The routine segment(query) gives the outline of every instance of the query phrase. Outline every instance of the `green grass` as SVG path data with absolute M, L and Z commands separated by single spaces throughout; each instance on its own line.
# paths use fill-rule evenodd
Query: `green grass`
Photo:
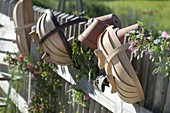
M 104 4 L 109 6 L 114 13 L 119 17 L 119 15 L 121 20 L 127 19 L 128 22 L 129 18 L 134 19 L 132 20 L 139 19 L 145 23 L 152 27 L 153 26 L 157 28 L 159 30 L 166 30 L 170 32 L 170 20 L 169 22 L 170 16 L 170 6 L 169 8 L 170 1 L 107 1 L 109 2 L 104 2 Z M 123 18 L 125 17 L 120 16 L 123 14 L 124 15 L 129 15 L 129 17 Z

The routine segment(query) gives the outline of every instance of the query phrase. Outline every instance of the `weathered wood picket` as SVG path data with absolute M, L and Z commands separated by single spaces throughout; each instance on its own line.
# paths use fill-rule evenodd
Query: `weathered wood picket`
M 133 59 L 132 63 L 136 71 L 142 86 L 145 96 L 145 100 L 143 103 L 135 104 L 129 104 L 124 102 L 119 98 L 117 94 L 111 94 L 109 88 L 106 88 L 106 92 L 102 93 L 94 89 L 91 84 L 87 81 L 83 80 L 77 81 L 75 79 L 75 74 L 76 70 L 71 66 L 58 66 L 57 74 L 60 75 L 59 77 L 62 83 L 62 87 L 59 88 L 57 93 L 60 98 L 61 103 L 66 103 L 65 109 L 65 113 L 74 113 L 78 110 L 79 113 L 111 113 L 109 112 L 118 113 L 151 113 L 151 111 L 155 113 L 170 113 L 170 107 L 169 109 L 170 101 L 170 87 L 169 78 L 164 78 L 159 75 L 152 75 L 153 64 L 146 55 L 144 58 L 139 60 Z M 7 64 L 5 64 L 2 60 L 5 56 L 6 51 L 12 51 L 10 52 L 18 51 L 16 44 L 12 42 L 15 41 L 15 35 L 13 23 L 10 19 L 12 19 L 12 11 L 15 4 L 15 0 L 0 0 L 0 57 L 0 71 L 6 71 Z M 66 92 L 74 86 L 76 85 L 85 92 L 90 94 L 91 99 L 87 108 L 84 108 L 77 104 L 71 105 L 66 102 L 71 99 L 71 94 Z M 74 37 L 75 38 L 86 29 L 87 25 L 83 22 L 76 25 L 73 25 L 63 30 L 67 38 Z M 53 11 L 54 14 L 60 24 L 64 23 L 73 19 L 78 18 L 73 15 L 69 15 L 61 12 Z M 33 6 L 34 12 L 34 17 L 35 23 L 45 10 L 45 9 L 37 6 Z M 21 99 L 25 98 L 24 103 L 28 101 L 25 95 L 21 94 Z M 0 83 L 0 87 L 5 91 L 4 83 Z M 60 112 L 56 103 L 56 113 Z M 23 89 L 23 92 L 27 90 L 28 85 Z M 25 109 L 20 108 L 20 112 L 23 112 Z M 12 101 L 12 96 L 11 99 Z M 28 111 L 24 112 L 25 113 Z

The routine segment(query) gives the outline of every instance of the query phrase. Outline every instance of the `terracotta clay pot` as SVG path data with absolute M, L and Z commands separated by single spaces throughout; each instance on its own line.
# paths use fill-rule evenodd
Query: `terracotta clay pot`
M 101 64 L 104 65 L 106 73 L 109 75 L 113 75 L 115 79 L 115 85 L 118 93 L 121 99 L 126 102 L 130 103 L 134 103 L 139 102 L 144 100 L 144 94 L 141 86 L 137 76 L 125 52 L 125 50 L 130 46 L 127 44 L 121 45 L 121 44 L 117 35 L 118 33 L 120 37 L 121 36 L 124 35 L 124 31 L 128 32 L 127 31 L 138 27 L 138 25 L 135 25 L 135 27 L 133 26 L 119 30 L 118 28 L 115 29 L 111 26 L 107 27 L 106 29 L 107 29 L 101 36 L 98 40 L 97 45 L 98 43 L 98 49 L 94 51 L 101 51 L 100 54 L 104 54 L 99 56 L 104 56 L 105 60 L 105 64 Z
M 16 39 L 17 45 L 21 53 L 26 55 L 29 56 L 30 52 L 30 48 L 31 38 L 29 34 L 30 30 L 31 32 L 31 28 L 34 24 L 33 8 L 31 0 L 19 0 L 16 4 L 13 11 L 13 18 L 16 34 Z
M 115 28 L 121 28 L 121 23 L 118 17 L 114 14 L 107 14 L 109 15 L 99 16 L 101 17 L 92 18 L 88 20 L 88 25 L 90 25 L 95 19 L 99 20 L 105 24 L 108 25 L 114 25 Z
M 121 26 L 120 20 L 118 18 L 115 14 L 108 14 L 110 15 L 106 15 L 101 17 L 90 19 L 88 23 L 89 25 L 87 29 L 80 35 L 79 36 L 78 38 L 81 43 L 90 48 L 94 50 L 95 49 L 97 48 L 97 40 L 100 35 L 105 29 L 106 27 L 110 25 L 114 25 L 115 28 L 120 28 Z

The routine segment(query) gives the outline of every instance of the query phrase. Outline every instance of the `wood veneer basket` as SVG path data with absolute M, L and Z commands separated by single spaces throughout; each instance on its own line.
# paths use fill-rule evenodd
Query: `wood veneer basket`
M 72 62 L 71 57 L 71 49 L 62 31 L 58 31 L 53 34 L 48 36 L 48 37 L 45 41 L 41 42 L 41 48 L 44 53 L 46 53 L 47 56 L 45 58 L 46 61 L 62 65 L 67 65 L 71 63 Z M 47 10 L 46 11 L 39 19 L 38 19 L 36 27 L 36 31 L 40 39 L 38 40 L 42 40 L 46 35 L 47 38 L 47 33 L 48 35 L 50 31 L 60 26 L 56 19 L 51 11 Z
M 117 91 L 121 99 L 126 102 L 130 103 L 134 103 L 145 100 L 144 99 L 144 96 L 143 91 L 137 76 L 125 52 L 125 51 L 128 47 L 128 44 L 121 45 L 121 44 L 117 35 L 117 33 L 119 29 L 117 28 L 115 29 L 111 26 L 110 26 L 106 28 L 106 30 L 101 36 L 98 40 L 98 50 L 95 50 L 102 52 L 102 53 L 105 58 L 105 70 L 108 75 L 113 75 L 115 79 L 115 85 L 117 89 Z M 125 29 L 121 31 L 123 34 L 130 29 Z
M 83 22 L 88 20 L 84 18 L 78 18 L 74 20 L 68 22 L 61 25 L 59 25 L 59 24 L 52 12 L 50 10 L 46 10 L 44 14 L 38 19 L 36 27 L 36 32 L 38 35 L 38 40 L 40 47 L 40 48 L 44 54 L 45 57 L 43 57 L 47 62 L 54 63 L 60 65 L 68 65 L 72 63 L 72 59 L 71 57 L 72 53 L 71 52 L 71 48 L 67 40 L 67 39 L 62 31 L 62 29 L 71 25 L 76 24 L 80 22 Z
M 13 17 L 14 23 L 16 34 L 16 42 L 19 49 L 22 54 L 29 56 L 30 52 L 30 48 L 31 38 L 29 34 L 29 33 L 31 30 L 31 28 L 34 24 L 34 18 L 33 13 L 32 4 L 31 0 L 19 0 L 16 4 L 13 11 Z

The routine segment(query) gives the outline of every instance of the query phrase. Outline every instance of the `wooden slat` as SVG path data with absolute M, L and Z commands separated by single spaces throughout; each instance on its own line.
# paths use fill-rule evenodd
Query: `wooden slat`
M 65 93 L 66 91 L 65 96 L 65 97 L 66 102 L 68 99 L 68 94 L 69 96 L 68 92 L 69 88 L 69 83 L 67 82 L 65 82 Z M 69 107 L 67 106 L 69 106 L 67 102 L 65 104 L 65 112 L 67 112 Z
M 66 13 L 62 13 L 57 16 L 57 20 L 60 24 L 62 16 L 66 15 L 64 14 Z
M 16 44 L 12 42 L 0 40 L 0 52 L 2 52 L 6 53 L 7 51 L 12 52 L 17 52 L 18 50 L 18 48 Z M 9 47 L 9 45 L 10 45 L 10 46 Z
M 35 21 L 36 23 L 39 18 L 39 10 L 42 8 L 35 6 L 34 7 L 34 15 Z
M 72 24 L 73 34 L 71 34 L 75 37 L 73 38 L 77 38 L 78 36 L 79 24 L 74 24 L 73 26 Z M 73 18 L 75 19 L 79 18 L 77 17 Z
M 100 112 L 101 105 L 100 104 L 96 102 L 95 104 L 95 108 L 94 113 L 100 113 L 101 111 Z
M 0 107 L 6 107 L 6 103 L 4 102 L 0 102 Z
M 3 39 L 15 40 L 16 38 L 16 34 L 15 34 L 13 21 L 11 21 L 9 17 L 1 13 L 0 14 L 0 24 L 4 27 L 0 27 L 0 38 Z
M 143 60 L 141 61 L 141 65 L 142 65 L 140 70 L 138 74 L 140 75 L 139 79 L 141 83 L 141 85 L 145 94 L 146 90 L 147 81 L 149 74 L 148 76 L 149 70 L 149 68 L 150 62 L 148 57 L 150 56 L 144 56 L 144 58 L 140 60 Z
M 89 109 L 85 107 L 83 107 L 83 111 L 84 113 L 88 113 L 89 111 Z
M 169 109 L 170 101 L 170 76 L 168 79 L 168 85 L 166 95 L 166 102 L 164 108 L 164 113 L 170 113 L 170 107 Z
M 5 53 L 1 53 L 0 51 L 0 65 L 5 64 L 3 65 L 7 65 L 7 63 L 5 63 L 3 59 L 7 56 L 6 55 Z M 2 71 L 2 70 L 1 69 L 1 71 Z
M 79 22 L 79 27 L 78 34 L 79 36 L 82 32 L 83 34 L 85 24 L 87 24 L 85 22 L 81 22 L 80 24 Z
M 65 103 L 65 95 L 66 97 L 65 92 L 65 83 L 66 81 L 64 79 L 60 78 L 61 84 L 62 84 L 61 89 L 61 98 L 60 96 L 61 100 L 60 103 L 61 101 L 61 105 L 64 105 Z
M 63 15 L 60 19 L 60 25 L 61 25 L 66 22 L 66 18 L 70 15 L 68 14 Z
M 65 6 L 65 0 L 59 0 L 58 9 L 60 12 L 64 12 Z
M 83 1 L 81 0 L 76 0 L 76 8 L 78 12 L 82 12 L 83 10 Z
M 101 113 L 107 113 L 107 111 L 108 111 L 105 107 L 101 106 Z
M 68 111 L 72 113 L 73 107 L 72 109 L 72 104 L 69 104 L 68 109 Z M 68 99 L 71 100 L 72 100 L 72 93 L 70 91 L 68 94 Z M 73 86 L 69 85 L 68 89 L 72 89 L 72 87 Z M 66 112 L 67 112 L 67 111 L 66 110 Z
M 67 39 L 71 37 L 69 37 L 69 31 L 70 33 L 71 26 L 69 27 L 67 27 L 65 31 L 65 34 Z M 66 22 L 71 21 L 72 18 L 73 20 L 74 16 L 75 15 L 70 15 L 70 16 L 66 18 Z
M 18 94 L 14 88 L 11 88 L 11 92 L 10 97 L 11 101 L 17 106 L 20 112 L 24 113 L 28 113 L 28 106 L 26 101 Z M 6 95 L 7 93 L 8 95 L 9 83 L 7 81 L 1 81 L 0 84 L 1 89 L 2 88 Z M 0 75 L 1 78 L 3 76 L 1 75 Z
M 53 13 L 56 18 L 59 17 L 57 16 L 63 13 L 60 12 L 54 11 Z
M 36 14 L 37 8 L 37 6 L 33 6 L 33 11 L 34 17 L 34 21 L 37 22 Z
M 90 113 L 94 113 L 94 103 L 95 105 L 94 100 L 91 99 L 90 101 L 89 112 Z
M 155 83 L 156 77 L 152 75 L 153 66 L 154 66 L 152 62 L 149 67 L 147 84 L 146 88 L 145 97 L 144 107 L 150 110 L 152 110 L 153 102 L 153 101 L 154 97 L 153 99 L 154 93 L 153 95 Z M 144 69 L 143 71 L 145 71 Z
M 66 18 L 70 15 L 67 14 L 61 17 L 61 21 L 60 25 L 63 25 L 61 24 L 66 23 Z M 61 30 L 63 31 L 64 34 L 66 29 L 67 28 L 65 28 Z M 66 36 L 66 38 L 67 38 L 67 37 Z
M 77 109 L 77 103 L 74 103 L 72 106 L 73 110 L 72 108 L 72 113 L 76 113 Z
M 142 107 L 135 104 L 133 105 L 135 109 L 135 112 L 138 113 L 154 113 Z M 130 113 L 131 113 L 131 112 L 130 111 Z
M 16 2 L 15 0 L 11 0 L 9 3 L 9 9 L 8 13 L 10 14 L 8 14 L 11 20 L 12 20 L 13 12 L 14 7 Z
M 8 11 L 8 0 L 5 0 L 3 6 L 4 4 L 3 10 L 3 14 L 7 15 Z
M 1 4 L 0 2 L 0 13 L 2 13 L 3 2 L 4 1 L 0 0 Z
M 158 73 L 158 76 L 156 78 L 155 89 L 153 93 L 154 95 L 153 104 L 153 108 L 152 108 L 154 113 L 162 113 L 164 110 L 164 106 L 166 99 L 167 93 L 166 95 L 167 91 L 168 81 L 168 77 L 164 78 L 163 75 L 159 75 Z
M 69 37 L 68 35 L 69 38 L 76 35 L 73 34 L 75 34 L 74 32 L 75 28 L 75 25 L 71 25 L 69 31 Z M 70 20 L 71 21 L 77 18 L 78 17 L 75 17 Z
M 78 113 L 82 113 L 82 108 L 79 104 L 78 106 L 77 110 L 78 108 Z

